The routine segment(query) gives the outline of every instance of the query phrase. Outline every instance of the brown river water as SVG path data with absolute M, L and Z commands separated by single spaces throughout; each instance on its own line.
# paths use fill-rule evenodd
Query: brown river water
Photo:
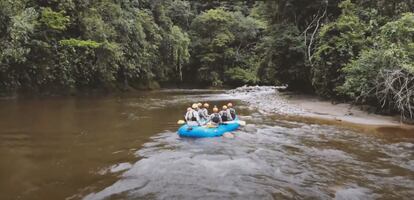
M 342 127 L 287 120 L 260 112 L 239 100 L 237 94 L 229 94 L 224 91 L 200 90 L 164 90 L 116 96 L 82 97 L 58 97 L 0 100 L 0 200 L 21 199 L 27 200 L 67 199 L 243 199 L 412 199 L 414 195 L 414 136 L 406 135 L 387 136 L 360 132 Z M 229 101 L 235 102 L 240 117 L 249 124 L 235 132 L 235 138 L 231 139 L 222 137 L 201 139 L 180 138 L 176 133 L 178 127 L 176 123 L 190 103 L 200 101 L 220 105 Z

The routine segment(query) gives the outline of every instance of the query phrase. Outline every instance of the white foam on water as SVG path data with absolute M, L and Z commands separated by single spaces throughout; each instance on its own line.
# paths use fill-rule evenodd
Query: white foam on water
M 277 92 L 274 87 L 247 87 L 231 91 L 225 94 L 202 95 L 196 94 L 174 96 L 173 100 L 191 102 L 210 99 L 217 100 L 233 98 L 242 100 L 255 111 L 247 116 L 240 116 L 250 123 L 234 133 L 235 139 L 217 138 L 193 139 L 179 138 L 175 132 L 166 131 L 155 136 L 135 153 L 141 159 L 125 171 L 117 182 L 99 191 L 87 195 L 84 199 L 104 199 L 113 197 L 125 199 L 333 199 L 360 199 L 393 198 L 402 199 L 414 196 L 413 164 L 414 154 L 413 143 L 409 142 L 389 143 L 373 136 L 361 134 L 331 126 L 313 125 L 297 122 L 270 120 L 267 111 L 284 105 L 283 102 L 272 103 L 277 96 Z M 300 114 L 300 110 L 284 108 L 277 111 L 283 112 L 287 110 Z M 344 185 L 331 191 L 332 185 Z
M 270 86 L 249 86 L 251 87 L 243 86 L 245 87 L 240 87 L 233 90 L 226 92 L 234 97 L 248 103 L 252 108 L 258 109 L 260 113 L 265 114 L 295 114 L 293 115 L 299 114 L 303 114 L 305 111 L 300 108 L 289 103 L 284 99 L 279 96 L 278 89 L 284 88 L 286 87 Z
M 356 188 L 351 188 L 343 189 L 336 191 L 334 200 L 366 200 L 375 199 L 373 195 L 370 194 L 372 193 L 369 189 L 365 188 L 360 187 Z

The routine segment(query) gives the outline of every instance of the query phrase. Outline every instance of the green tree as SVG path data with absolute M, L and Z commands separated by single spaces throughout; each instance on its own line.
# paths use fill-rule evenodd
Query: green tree
M 370 38 L 366 37 L 366 32 L 370 31 L 367 25 L 362 22 L 357 15 L 357 10 L 356 5 L 347 0 L 342 2 L 339 6 L 342 10 L 342 13 L 336 21 L 327 24 L 322 27 L 319 33 L 319 39 L 317 44 L 317 48 L 314 55 L 314 62 L 312 65 L 312 84 L 318 94 L 325 97 L 334 97 L 337 95 L 336 88 L 344 83 L 344 75 L 342 72 L 343 67 L 350 62 L 351 59 L 358 56 L 361 50 L 368 45 Z
M 230 69 L 235 68 L 252 72 L 256 70 L 249 70 L 256 67 L 249 58 L 255 55 L 255 45 L 264 27 L 260 22 L 249 16 L 245 16 L 239 12 L 233 12 L 227 11 L 222 8 L 209 10 L 201 14 L 195 18 L 191 26 L 192 46 L 192 65 L 189 74 L 197 74 L 195 78 L 213 86 L 221 85 L 224 82 L 241 84 L 237 81 L 234 83 Z
M 41 22 L 48 26 L 48 28 L 49 28 L 62 31 L 66 29 L 67 26 L 70 21 L 70 19 L 67 15 L 66 17 L 65 14 L 63 11 L 57 12 L 52 11 L 51 8 L 47 7 L 42 10 L 41 15 L 40 22 Z
M 309 68 L 304 64 L 305 56 L 305 47 L 299 31 L 295 26 L 289 25 L 275 25 L 270 28 L 269 36 L 264 37 L 262 44 L 262 48 L 264 52 L 264 56 L 260 63 L 259 75 L 263 83 L 272 84 L 288 84 L 290 88 L 302 89 L 309 84 Z M 306 89 L 310 89 L 307 86 Z
M 33 8 L 24 8 L 21 4 L 15 3 L 2 3 L 7 8 L 1 8 L 6 11 L 6 15 L 2 14 L 2 18 L 5 19 L 7 28 L 4 35 L 1 36 L 0 45 L 2 47 L 0 50 L 0 90 L 5 91 L 13 90 L 19 87 L 27 85 L 31 78 L 30 70 L 30 66 L 25 65 L 25 64 L 29 58 L 27 57 L 31 50 L 32 49 L 28 48 L 32 35 L 38 22 L 37 23 L 38 12 Z
M 180 81 L 183 81 L 183 76 L 182 69 L 184 65 L 188 64 L 190 58 L 189 47 L 190 43 L 190 39 L 188 35 L 184 32 L 177 26 L 173 26 L 171 36 L 172 36 L 171 40 L 172 44 L 172 56 L 173 60 L 172 61 L 176 67 L 176 71 L 178 72 Z
M 395 21 L 389 22 L 380 28 L 380 34 L 376 37 L 376 41 L 371 48 L 364 50 L 359 57 L 356 58 L 344 68 L 346 79 L 344 84 L 339 88 L 341 92 L 361 102 L 375 103 L 385 108 L 398 111 L 404 116 L 413 118 L 414 110 L 412 106 L 414 103 L 414 94 L 411 92 L 414 91 L 414 52 L 414 13 L 407 13 Z
M 299 89 L 307 91 L 312 90 L 310 77 L 312 61 L 315 47 L 315 41 L 317 41 L 318 32 L 322 24 L 330 19 L 335 18 L 338 14 L 337 1 L 323 1 L 315 0 L 309 1 L 287 0 L 278 0 L 259 3 L 255 11 L 267 22 L 267 31 L 260 45 L 259 46 L 264 55 L 261 60 L 259 72 L 260 76 L 262 82 L 268 84 L 288 84 L 290 89 Z

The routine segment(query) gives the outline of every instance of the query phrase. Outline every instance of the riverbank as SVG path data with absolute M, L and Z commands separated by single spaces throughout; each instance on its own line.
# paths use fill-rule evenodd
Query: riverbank
M 391 136 L 388 134 L 406 136 L 414 136 L 414 125 L 401 122 L 399 116 L 388 116 L 370 113 L 361 109 L 361 107 L 352 105 L 348 103 L 333 104 L 329 101 L 321 99 L 315 96 L 310 95 L 292 94 L 286 94 L 282 93 L 281 97 L 285 98 L 289 103 L 302 109 L 305 111 L 300 117 L 302 120 L 306 120 L 310 122 L 319 123 L 330 124 L 338 126 L 356 129 L 365 132 L 385 135 L 386 136 Z
M 332 102 L 325 100 L 323 100 L 315 96 L 310 95 L 306 95 L 287 93 L 281 93 L 281 97 L 285 98 L 289 103 L 300 108 L 305 111 L 304 116 L 315 117 L 334 120 L 360 124 L 365 125 L 383 125 L 394 126 L 403 125 L 398 116 L 387 116 L 370 113 L 366 111 L 361 110 L 360 107 L 351 105 L 352 104 L 346 103 L 332 104 Z
M 229 93 L 236 94 L 244 101 L 249 103 L 250 107 L 257 109 L 262 113 L 275 114 L 280 118 L 284 118 L 289 120 L 304 121 L 310 123 L 327 124 L 356 129 L 366 132 L 375 133 L 381 133 L 408 134 L 412 135 L 414 132 L 414 125 L 406 124 L 400 121 L 398 116 L 388 116 L 370 113 L 348 103 L 333 104 L 329 101 L 320 99 L 316 96 L 285 92 L 278 92 L 284 87 L 258 87 L 241 87 L 230 91 Z

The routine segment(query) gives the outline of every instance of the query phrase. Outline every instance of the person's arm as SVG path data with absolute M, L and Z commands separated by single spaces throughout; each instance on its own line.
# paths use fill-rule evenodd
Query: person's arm
M 235 115 L 237 115 L 236 111 L 233 107 L 232 110 L 233 111 Z
M 233 119 L 231 115 L 230 109 L 227 109 L 226 112 L 227 112 L 227 116 L 229 121 L 232 121 Z
M 196 120 L 200 125 L 201 123 L 200 117 L 197 111 L 195 111 L 195 114 L 194 112 L 196 119 Z
M 184 116 L 185 121 L 187 121 L 189 113 L 187 111 L 186 114 Z
M 214 116 L 214 114 L 212 114 L 208 116 L 207 122 L 211 122 Z

